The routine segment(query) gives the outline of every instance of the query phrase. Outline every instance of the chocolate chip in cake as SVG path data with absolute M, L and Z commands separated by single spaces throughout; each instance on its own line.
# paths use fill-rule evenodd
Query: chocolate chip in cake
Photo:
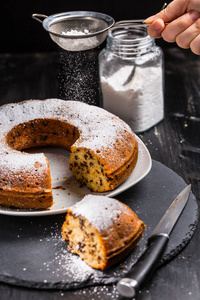
M 45 141 L 47 140 L 48 136 L 46 135 L 40 135 L 40 140 Z
M 47 127 L 49 123 L 50 122 L 46 120 L 45 119 L 42 123 L 44 127 Z

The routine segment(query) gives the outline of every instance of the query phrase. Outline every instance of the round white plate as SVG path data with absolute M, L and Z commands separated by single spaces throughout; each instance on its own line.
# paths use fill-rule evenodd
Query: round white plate
M 17 216 L 36 216 L 58 214 L 65 213 L 69 207 L 73 205 L 78 201 L 79 201 L 87 194 L 100 194 L 98 193 L 93 193 L 86 187 L 80 187 L 80 185 L 69 169 L 69 157 L 70 153 L 64 149 L 52 147 L 48 147 L 40 148 L 42 147 L 32 149 L 28 152 L 43 152 L 47 156 L 49 160 L 52 182 L 52 187 L 54 204 L 52 206 L 49 210 L 41 210 L 37 211 L 31 210 L 8 208 L 0 208 L 0 214 L 12 215 Z M 105 195 L 111 197 L 113 197 L 126 190 L 140 181 L 148 174 L 150 170 L 152 165 L 152 161 L 148 150 L 142 141 L 137 137 L 138 142 L 139 146 L 139 154 L 137 163 L 135 168 L 128 178 L 119 186 L 115 189 L 109 192 L 101 193 L 101 195 Z

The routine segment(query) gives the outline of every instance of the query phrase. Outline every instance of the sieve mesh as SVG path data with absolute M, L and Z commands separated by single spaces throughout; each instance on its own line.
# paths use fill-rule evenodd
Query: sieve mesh
M 95 34 L 100 31 L 107 29 L 108 25 L 106 21 L 96 18 L 82 18 L 78 17 L 80 18 L 67 19 L 67 20 L 57 22 L 51 25 L 50 24 L 49 30 L 53 33 L 61 35 L 62 35 L 64 31 L 66 36 L 68 32 L 70 36 L 72 38 L 73 38 L 73 34 L 72 36 L 71 33 L 72 31 L 83 32 L 86 30 L 88 31 L 88 34 Z M 77 33 L 75 36 L 74 34 L 75 39 L 77 37 Z
M 100 13 L 96 12 L 84 11 L 74 11 L 76 12 L 71 12 L 56 14 L 48 17 L 44 15 L 38 14 L 33 14 L 32 17 L 36 20 L 42 23 L 45 30 L 49 32 L 51 39 L 56 43 L 62 48 L 69 51 L 80 51 L 92 49 L 102 44 L 106 37 L 108 29 L 112 27 L 115 22 L 113 18 L 107 15 Z M 43 22 L 38 18 L 45 18 Z

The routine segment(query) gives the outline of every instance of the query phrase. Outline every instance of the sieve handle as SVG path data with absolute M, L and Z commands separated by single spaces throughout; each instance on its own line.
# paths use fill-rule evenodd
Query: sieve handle
M 39 14 L 35 13 L 36 14 L 32 14 L 32 18 L 41 23 L 44 21 L 40 20 L 40 18 L 44 18 L 44 19 L 48 17 L 49 16 L 47 16 L 43 14 Z

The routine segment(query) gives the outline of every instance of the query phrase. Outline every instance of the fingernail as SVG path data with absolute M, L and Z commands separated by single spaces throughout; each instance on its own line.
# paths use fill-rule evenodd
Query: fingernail
M 153 29 L 157 30 L 158 31 L 163 30 L 164 25 L 164 21 L 160 19 L 158 20 L 156 20 L 153 24 Z
M 155 15 L 149 17 L 143 22 L 149 24 L 153 22 L 151 21 L 154 21 L 156 17 Z
M 196 21 L 200 16 L 199 12 L 195 11 L 191 11 L 193 12 L 189 12 L 189 14 L 190 18 L 194 21 Z

